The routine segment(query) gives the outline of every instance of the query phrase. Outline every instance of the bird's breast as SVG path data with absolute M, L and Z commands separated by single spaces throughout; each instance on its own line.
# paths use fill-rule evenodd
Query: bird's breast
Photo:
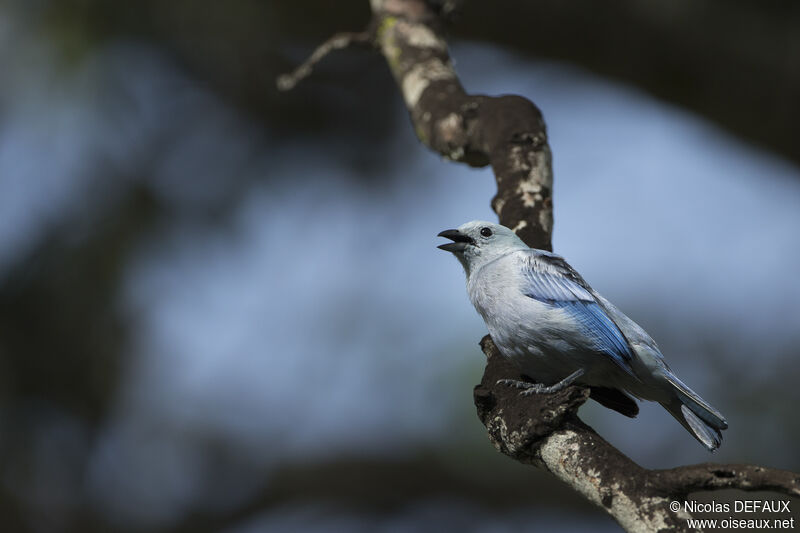
M 514 283 L 481 283 L 470 287 L 470 298 L 474 306 L 485 322 L 490 333 L 500 349 L 506 355 L 529 353 L 543 353 L 545 347 L 557 347 L 562 341 L 560 331 L 564 329 L 564 313 L 547 304 L 528 297 Z

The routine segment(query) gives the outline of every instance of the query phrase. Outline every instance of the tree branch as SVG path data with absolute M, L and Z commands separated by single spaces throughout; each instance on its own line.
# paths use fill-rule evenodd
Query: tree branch
M 737 489 L 747 491 L 772 491 L 800 498 L 800 474 L 792 472 L 753 465 L 733 464 L 729 465 L 706 463 L 681 467 L 665 470 L 655 470 L 651 472 L 651 481 L 653 488 L 671 496 L 680 497 L 693 492 L 726 489 Z
M 302 63 L 290 73 L 283 74 L 277 77 L 276 84 L 279 90 L 284 91 L 288 91 L 292 89 L 301 81 L 307 77 L 313 72 L 313 67 L 333 51 L 346 48 L 352 45 L 367 45 L 372 43 L 374 38 L 372 30 L 368 28 L 367 30 L 360 32 L 341 32 L 334 35 L 315 49 L 313 53 Z
M 492 165 L 498 189 L 491 203 L 502 224 L 514 230 L 529 246 L 551 250 L 552 212 L 552 180 L 551 155 L 544 122 L 538 108 L 527 99 L 512 95 L 495 97 L 467 94 L 457 77 L 440 31 L 440 18 L 431 3 L 423 0 L 371 0 L 376 41 L 400 89 L 419 140 L 431 149 L 452 160 L 475 166 Z M 692 491 L 731 488 L 746 490 L 769 490 L 800 497 L 800 474 L 748 465 L 695 465 L 666 470 L 646 470 L 615 448 L 577 418 L 577 409 L 589 398 L 589 389 L 575 386 L 551 395 L 520 396 L 517 390 L 496 384 L 499 379 L 520 377 L 519 370 L 501 356 L 488 335 L 480 342 L 488 361 L 481 384 L 475 387 L 474 398 L 479 417 L 496 449 L 518 461 L 546 469 L 615 518 L 627 531 L 689 530 L 686 520 L 692 517 L 684 510 L 670 511 L 669 502 L 684 499 Z
M 475 166 L 492 165 L 499 190 L 491 203 L 502 224 L 514 229 L 529 245 L 544 249 L 551 248 L 550 234 L 552 227 L 552 180 L 551 157 L 544 122 L 538 108 L 527 99 L 513 95 L 494 97 L 467 94 L 458 79 L 449 56 L 446 43 L 437 31 L 439 19 L 423 0 L 372 0 L 378 44 L 401 90 L 418 138 L 431 149 L 452 160 Z
M 599 436 L 594 430 L 577 418 L 577 410 L 589 397 L 589 389 L 572 386 L 556 394 L 522 397 L 515 389 L 496 384 L 499 379 L 520 379 L 520 371 L 500 354 L 488 334 L 480 342 L 487 359 L 487 365 L 481 383 L 475 387 L 474 397 L 479 417 L 487 428 L 490 440 L 499 451 L 518 461 L 543 468 L 571 486 L 589 500 L 604 509 L 628 531 L 657 531 L 665 528 L 688 531 L 686 520 L 692 516 L 682 510 L 676 513 L 668 509 L 671 501 L 683 502 L 692 492 L 725 489 L 737 489 L 747 491 L 772 491 L 800 498 L 800 474 L 752 465 L 699 464 L 664 470 L 649 470 L 640 466 Z

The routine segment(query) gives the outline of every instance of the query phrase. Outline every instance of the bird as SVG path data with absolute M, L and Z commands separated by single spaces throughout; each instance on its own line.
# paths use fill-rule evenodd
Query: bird
M 636 399 L 658 402 L 696 439 L 709 451 L 714 452 L 722 442 L 722 431 L 728 427 L 725 417 L 679 379 L 666 362 L 655 341 L 636 323 L 596 291 L 559 255 L 545 250 L 530 248 L 508 227 L 484 221 L 472 221 L 437 234 L 452 241 L 438 246 L 456 257 L 464 268 L 469 299 L 486 324 L 490 335 L 501 355 L 515 363 L 523 375 L 533 378 L 535 382 L 506 379 L 497 383 L 522 389 L 521 395 L 554 393 L 573 384 L 589 386 L 591 398 L 603 405 L 632 418 L 639 414 Z

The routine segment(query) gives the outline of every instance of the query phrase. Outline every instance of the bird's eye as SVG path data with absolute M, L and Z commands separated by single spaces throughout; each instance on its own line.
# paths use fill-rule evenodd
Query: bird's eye
M 489 237 L 492 235 L 492 231 L 491 229 L 487 227 L 483 227 L 480 231 L 481 236 L 485 237 Z

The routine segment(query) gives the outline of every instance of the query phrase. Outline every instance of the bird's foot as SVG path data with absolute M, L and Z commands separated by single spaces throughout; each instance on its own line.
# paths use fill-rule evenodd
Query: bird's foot
M 544 385 L 539 383 L 533 383 L 519 380 L 507 379 L 502 379 L 495 382 L 499 385 L 503 385 L 520 389 L 524 389 L 523 392 L 533 389 L 538 389 L 544 387 Z
M 520 395 L 525 396 L 529 396 L 535 394 L 551 394 L 562 390 L 573 383 L 584 374 L 584 369 L 579 369 L 557 383 L 549 386 L 539 383 L 532 383 L 518 380 L 506 379 L 497 380 L 497 384 L 515 387 L 519 389 L 523 389 Z

